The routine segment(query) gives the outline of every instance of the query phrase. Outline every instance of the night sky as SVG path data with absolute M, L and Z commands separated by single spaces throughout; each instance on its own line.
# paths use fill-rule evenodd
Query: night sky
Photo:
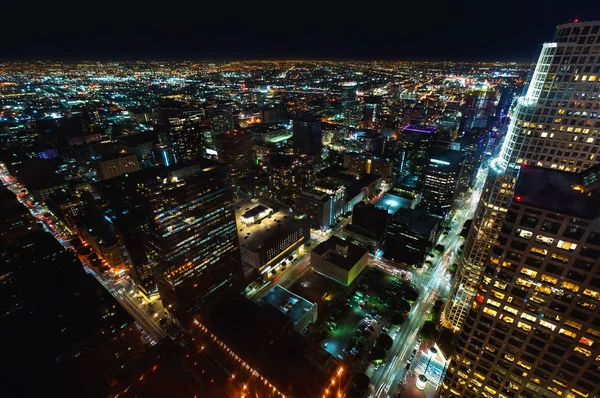
M 156 3 L 149 1 L 134 7 L 118 2 L 79 2 L 73 5 L 39 9 L 30 4 L 5 6 L 0 18 L 0 59 L 92 59 L 98 60 L 161 59 L 225 60 L 244 59 L 337 59 L 341 60 L 380 59 L 397 60 L 534 61 L 542 42 L 551 40 L 556 25 L 577 18 L 584 20 L 600 19 L 600 2 L 592 0 L 449 1 L 363 1 L 349 0 L 334 6 L 312 1 L 246 2 L 240 7 L 229 1 L 210 2 L 198 1 L 189 4 L 164 0 Z

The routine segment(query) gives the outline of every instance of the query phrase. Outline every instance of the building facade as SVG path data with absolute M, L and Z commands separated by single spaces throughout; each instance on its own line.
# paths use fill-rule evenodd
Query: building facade
M 492 247 L 499 233 L 501 222 L 511 201 L 518 171 L 522 164 L 528 164 L 571 172 L 583 170 L 598 162 L 597 155 L 600 145 L 599 131 L 600 87 L 600 56 L 595 54 L 599 51 L 600 33 L 600 22 L 585 22 L 559 25 L 553 41 L 544 44 L 533 73 L 526 94 L 517 100 L 499 156 L 492 161 L 480 202 L 477 208 L 472 229 L 467 237 L 450 299 L 444 312 L 444 318 L 448 326 L 458 330 L 462 325 L 473 300 Z
M 422 208 L 426 209 L 429 213 L 438 215 L 445 216 L 452 210 L 462 173 L 465 159 L 462 152 L 450 150 L 432 150 L 429 157 L 424 176 L 422 200 L 420 204 Z
M 190 166 L 177 165 L 146 170 L 130 180 L 136 187 L 136 200 L 142 204 L 144 219 L 144 245 L 147 257 L 154 272 L 156 284 L 165 308 L 172 312 L 179 320 L 186 320 L 187 315 L 195 313 L 204 305 L 222 292 L 239 289 L 241 274 L 240 256 L 233 205 L 233 199 L 227 170 L 217 163 L 203 159 L 201 162 Z
M 473 301 L 465 318 L 454 359 L 449 368 L 441 391 L 442 396 L 481 397 L 591 397 L 600 395 L 600 370 L 596 359 L 600 357 L 600 318 L 599 314 L 600 282 L 597 272 L 600 256 L 600 195 L 597 182 L 587 183 L 581 174 L 531 166 L 522 166 L 514 192 L 514 197 L 508 208 Z

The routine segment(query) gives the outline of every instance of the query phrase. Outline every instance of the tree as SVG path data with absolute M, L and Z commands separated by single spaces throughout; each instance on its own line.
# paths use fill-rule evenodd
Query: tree
M 371 351 L 368 357 L 368 359 L 372 361 L 379 360 L 383 360 L 385 356 L 386 351 L 382 348 L 378 346 L 375 346 Z
M 435 323 L 431 321 L 426 321 L 421 329 L 419 333 L 423 340 L 428 341 L 430 342 L 434 340 L 437 334 L 437 329 Z
M 410 312 L 411 307 L 409 303 L 405 300 L 403 299 L 399 299 L 396 307 L 398 312 L 405 314 L 409 312 Z
M 353 381 L 355 386 L 360 390 L 364 390 L 368 388 L 370 384 L 370 378 L 366 375 L 363 373 L 357 373 L 354 377 Z
M 402 313 L 398 311 L 394 311 L 391 317 L 390 318 L 391 323 L 396 326 L 402 325 L 404 322 L 406 318 L 405 317 Z
M 403 298 L 408 301 L 416 301 L 419 295 L 418 291 L 413 288 L 414 287 L 408 286 L 406 287 L 405 288 L 403 294 Z
M 388 335 L 384 333 L 381 333 L 377 339 L 376 344 L 376 346 L 381 348 L 385 351 L 387 351 L 392 347 L 393 343 L 393 339 Z

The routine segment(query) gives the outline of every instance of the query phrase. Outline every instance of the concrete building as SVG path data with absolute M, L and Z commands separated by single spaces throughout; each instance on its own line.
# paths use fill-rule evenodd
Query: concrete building
M 545 168 L 522 166 L 514 191 L 514 197 L 501 224 L 500 231 L 485 267 L 480 285 L 476 289 L 475 298 L 467 313 L 458 342 L 458 346 L 441 391 L 442 397 L 514 397 L 595 397 L 600 395 L 600 371 L 596 360 L 600 355 L 600 305 L 600 279 L 597 272 L 600 256 L 600 188 L 594 177 L 600 168 L 579 174 Z
M 381 176 L 385 178 L 389 178 L 392 177 L 393 171 L 393 161 L 386 159 L 382 159 L 375 156 L 367 155 L 356 153 L 346 153 L 344 156 L 344 167 L 348 169 L 349 172 L 357 174 L 372 174 Z
M 301 191 L 310 188 L 313 182 L 313 158 L 306 155 L 290 155 L 276 154 L 269 156 L 267 167 L 269 175 L 269 187 L 273 199 L 290 205 L 294 204 Z
M 335 236 L 333 236 L 315 247 L 311 252 L 311 263 L 315 271 L 333 280 L 348 287 L 360 273 L 366 268 L 368 260 L 368 250 Z
M 134 172 L 140 170 L 138 159 L 135 153 L 128 148 L 125 144 L 114 142 L 107 142 L 91 146 L 92 159 L 96 159 L 97 180 L 103 180 L 120 176 L 121 175 Z
M 291 319 L 295 330 L 299 333 L 304 334 L 309 325 L 315 323 L 318 317 L 317 304 L 310 302 L 304 298 L 293 293 L 276 284 L 260 301 L 262 305 L 267 304 L 277 309 Z
M 82 240 L 88 244 L 98 256 L 105 260 L 112 269 L 116 271 L 121 270 L 126 270 L 128 266 L 123 248 L 111 223 L 106 220 L 99 212 L 89 212 L 88 214 L 84 214 L 75 221 L 75 226 L 78 233 Z
M 262 198 L 253 198 L 235 204 L 235 212 L 242 262 L 245 266 L 253 268 L 263 275 L 267 273 L 277 264 L 288 259 L 291 254 L 310 239 L 309 219 L 304 215 L 293 211 L 287 206 Z
M 431 215 L 424 211 L 407 208 L 402 208 L 390 219 L 386 232 L 384 256 L 393 260 L 410 264 L 414 264 L 421 265 L 427 253 L 433 246 L 442 231 L 441 226 L 443 219 L 439 216 Z

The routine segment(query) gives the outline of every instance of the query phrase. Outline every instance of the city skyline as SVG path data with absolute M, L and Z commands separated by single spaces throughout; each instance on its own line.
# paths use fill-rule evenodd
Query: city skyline
M 600 180 L 600 21 L 584 20 L 591 7 L 538 1 L 525 4 L 504 2 L 486 12 L 472 4 L 367 6 L 363 9 L 315 7 L 302 3 L 301 9 L 216 7 L 197 10 L 174 5 L 159 16 L 152 8 L 100 8 L 86 17 L 61 24 L 75 9 L 51 9 L 41 20 L 57 22 L 49 29 L 32 11 L 19 45 L 9 41 L 5 50 L 18 49 L 28 60 L 0 61 L 0 344 L 9 370 L 4 388 L 9 396 L 53 395 L 98 398 L 210 397 L 227 398 L 515 398 L 589 398 L 600 394 Z M 242 54 L 289 56 L 290 52 L 343 58 L 351 49 L 355 57 L 401 53 L 434 57 L 474 57 L 474 62 L 243 60 Z M 484 62 L 486 54 L 524 55 L 523 49 L 536 54 L 531 60 Z M 235 61 L 177 61 L 180 56 L 215 54 Z M 169 60 L 105 61 L 118 54 Z M 55 60 L 36 60 L 42 48 Z

